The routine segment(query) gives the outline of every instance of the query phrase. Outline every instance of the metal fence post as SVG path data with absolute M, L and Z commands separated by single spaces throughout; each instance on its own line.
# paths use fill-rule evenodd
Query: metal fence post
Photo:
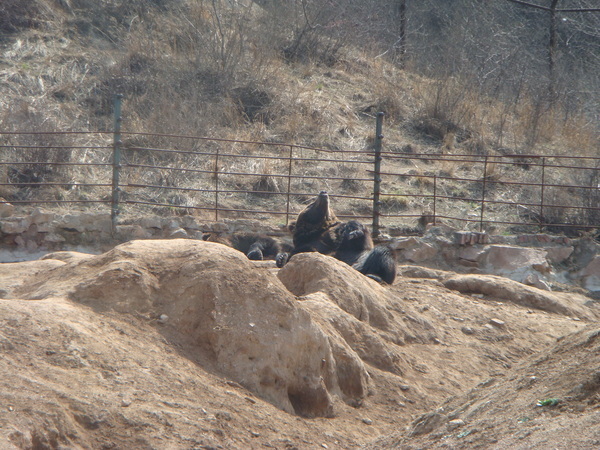
M 290 145 L 289 154 L 288 178 L 287 190 L 286 207 L 286 227 L 290 226 L 289 225 L 290 202 L 291 184 L 292 173 L 293 151 L 293 147 L 294 146 Z
M 214 172 L 215 186 L 215 222 L 219 221 L 218 220 L 219 212 L 219 175 L 218 177 L 219 171 L 219 146 L 216 147 L 215 160 Z
M 374 146 L 375 153 L 374 168 L 373 215 L 372 233 L 373 237 L 378 237 L 380 233 L 380 222 L 379 224 L 381 202 L 380 200 L 381 178 L 381 163 L 382 159 L 381 155 L 382 141 L 383 137 L 382 128 L 384 113 L 378 111 L 376 119 L 376 128 Z
M 437 174 L 434 173 L 433 184 L 433 225 L 435 226 L 437 223 L 437 218 L 436 220 L 437 214 L 436 208 L 437 202 Z
M 540 211 L 540 232 L 542 232 L 543 231 L 545 219 L 544 218 L 544 206 L 545 184 L 545 172 L 546 166 L 545 161 L 546 163 L 545 157 L 542 157 L 542 161 L 541 186 Z
M 481 205 L 480 218 L 479 231 L 483 233 L 483 222 L 485 206 L 486 186 L 488 176 L 487 172 L 488 164 L 488 158 L 487 154 L 484 158 L 483 176 L 482 185 L 482 192 Z
M 113 145 L 113 162 L 112 185 L 111 210 L 111 215 L 112 233 L 115 234 L 117 229 L 117 217 L 119 213 L 120 187 L 119 185 L 121 162 L 121 148 L 122 144 L 121 137 L 121 126 L 122 118 L 121 114 L 123 94 L 117 94 L 114 99 L 114 122 Z

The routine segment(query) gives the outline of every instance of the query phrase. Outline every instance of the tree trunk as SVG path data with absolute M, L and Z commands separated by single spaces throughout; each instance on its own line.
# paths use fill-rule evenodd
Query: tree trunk
M 552 0 L 550 15 L 550 33 L 548 49 L 548 60 L 549 82 L 549 94 L 551 103 L 555 101 L 556 95 L 556 70 L 555 66 L 556 60 L 556 52 L 558 39 L 557 36 L 557 16 L 556 11 L 559 0 Z
M 398 29 L 398 39 L 394 46 L 394 59 L 402 66 L 404 65 L 406 54 L 406 25 L 407 20 L 406 15 L 406 0 L 396 0 L 394 7 L 394 14 L 396 18 Z

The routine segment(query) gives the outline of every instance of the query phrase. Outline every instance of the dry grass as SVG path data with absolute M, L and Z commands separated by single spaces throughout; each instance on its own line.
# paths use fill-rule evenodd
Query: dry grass
M 265 19 L 258 8 L 232 10 L 225 1 L 218 17 L 209 2 L 188 2 L 150 7 L 144 0 L 132 1 L 119 10 L 114 2 L 70 1 L 71 9 L 40 0 L 10 1 L 2 6 L 12 8 L 10 18 L 0 19 L 0 28 L 13 34 L 2 42 L 3 67 L 0 73 L 0 123 L 2 130 L 111 130 L 113 94 L 125 94 L 123 130 L 268 142 L 287 142 L 334 150 L 331 163 L 294 162 L 294 173 L 309 176 L 325 176 L 325 180 L 303 179 L 294 184 L 295 191 L 309 193 L 321 190 L 369 196 L 371 183 L 353 180 L 371 177 L 362 165 L 335 161 L 366 157 L 374 131 L 374 114 L 385 111 L 384 150 L 412 149 L 413 153 L 483 155 L 553 153 L 559 154 L 596 155 L 599 142 L 598 133 L 580 112 L 567 112 L 560 103 L 549 106 L 524 93 L 513 103 L 488 97 L 469 80 L 458 78 L 425 79 L 373 55 L 368 49 L 340 47 L 333 41 L 314 42 L 316 53 L 311 57 L 285 58 L 279 45 L 284 42 L 283 27 L 257 28 Z M 184 166 L 207 172 L 193 174 L 182 171 L 150 170 L 129 173 L 128 183 L 213 190 L 217 176 L 223 190 L 281 191 L 283 180 L 275 176 L 288 171 L 287 163 L 249 158 L 268 155 L 287 156 L 289 149 L 153 137 L 125 137 L 125 147 L 164 148 L 238 154 L 251 159 L 222 158 L 137 151 L 125 153 L 129 163 Z M 402 193 L 432 188 L 430 178 L 417 176 L 387 184 L 390 208 L 419 212 L 428 205 L 403 198 Z M 95 149 L 74 153 L 27 154 L 10 149 L 2 154 L 3 161 L 28 160 L 106 162 L 110 156 L 103 150 Z M 454 176 L 468 176 L 470 168 L 451 161 L 430 164 L 416 157 L 388 163 L 388 170 L 404 174 L 408 167 L 421 174 L 439 172 Z M 188 192 L 177 194 L 150 190 L 138 192 L 144 199 L 177 206 L 210 205 L 212 194 Z M 108 178 L 105 172 L 90 170 L 59 170 L 43 175 L 44 180 L 69 181 L 75 175 L 87 184 Z M 97 135 L 40 142 L 35 145 L 108 145 L 111 137 Z M 228 198 L 230 208 L 255 204 L 274 209 L 283 206 L 283 196 L 271 196 L 272 204 L 267 206 L 259 195 Z M 75 199 L 105 196 L 105 190 L 55 188 L 48 196 Z M 498 181 L 507 171 L 490 164 L 487 178 Z M 0 137 L 1 145 L 27 145 L 31 140 Z M 263 177 L 223 175 L 244 170 L 262 173 Z M 297 157 L 308 158 L 320 156 L 309 150 L 298 150 Z M 341 208 L 351 211 L 351 203 L 339 199 Z M 7 197 L 15 197 L 14 189 L 5 189 Z M 300 208 L 300 195 L 293 207 Z M 28 197 L 40 195 L 29 190 Z

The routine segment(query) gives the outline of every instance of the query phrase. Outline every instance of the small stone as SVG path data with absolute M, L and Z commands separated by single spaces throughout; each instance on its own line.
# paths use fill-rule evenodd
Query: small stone
M 255 438 L 260 436 L 260 434 L 258 432 L 252 431 L 251 432 L 252 437 L 256 437 Z
M 472 328 L 468 327 L 464 326 L 466 327 L 462 327 L 461 330 L 464 334 L 469 335 L 470 335 L 474 334 L 474 330 Z
M 459 419 L 454 419 L 456 420 L 452 420 L 447 423 L 447 429 L 450 431 L 460 427 L 464 425 L 465 423 L 463 420 Z
M 122 399 L 121 404 L 122 407 L 129 407 L 131 404 L 132 403 L 131 400 L 127 399 Z
M 399 387 L 402 391 L 406 391 L 410 390 L 410 386 L 405 384 L 400 385 Z
M 169 319 L 169 316 L 165 314 L 161 314 L 158 320 L 158 322 L 162 324 L 166 323 Z
M 326 448 L 327 449 L 328 448 L 327 444 L 323 443 L 321 445 L 322 448 Z
M 367 418 L 363 418 L 362 421 L 364 423 L 368 425 L 372 425 L 372 423 L 373 423 L 371 419 Z
M 505 322 L 501 320 L 493 318 L 493 319 L 490 320 L 489 323 L 494 326 L 499 327 L 501 328 L 505 326 Z

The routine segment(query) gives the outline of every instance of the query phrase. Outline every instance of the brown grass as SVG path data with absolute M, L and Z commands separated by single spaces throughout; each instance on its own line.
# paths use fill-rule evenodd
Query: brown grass
M 174 6 L 151 7 L 140 1 L 131 1 L 121 11 L 109 2 L 71 1 L 71 12 L 51 1 L 4 1 L 3 8 L 11 7 L 9 18 L 0 19 L 0 27 L 12 33 L 4 45 L 5 66 L 0 121 L 3 130 L 111 130 L 113 97 L 117 93 L 125 94 L 123 130 L 299 144 L 347 152 L 353 159 L 370 151 L 376 112 L 385 111 L 384 150 L 408 148 L 420 153 L 481 155 L 554 153 L 559 154 L 595 155 L 599 144 L 598 133 L 581 112 L 568 110 L 559 102 L 550 106 L 526 93 L 513 102 L 488 97 L 469 80 L 458 77 L 427 79 L 398 67 L 365 48 L 332 46 L 325 65 L 321 54 L 314 57 L 287 59 L 281 53 L 283 27 L 274 27 L 266 33 L 257 26 L 265 20 L 258 8 L 233 10 L 225 3 L 216 3 L 221 9 L 218 21 L 210 2 L 182 2 Z M 137 151 L 127 155 L 131 162 L 162 165 L 177 164 L 212 172 L 207 177 L 177 172 L 166 174 L 151 171 L 131 175 L 131 182 L 211 189 L 217 172 L 239 171 L 246 166 L 241 160 L 221 159 L 216 172 L 213 158 Z M 369 178 L 364 166 L 334 162 L 347 156 L 336 152 L 331 164 L 295 163 L 293 172 L 324 176 L 326 180 L 300 180 L 295 189 L 308 193 L 324 188 L 368 196 L 372 188 L 368 182 L 350 183 L 353 178 Z M 227 152 L 252 155 L 269 154 L 272 149 L 211 142 L 138 137 L 129 146 Z M 276 190 L 281 181 L 271 176 L 287 171 L 286 163 L 256 163 L 252 170 L 266 174 L 266 179 L 221 177 L 224 189 Z M 388 169 L 404 173 L 407 167 L 420 172 L 467 176 L 469 168 L 451 161 L 430 164 L 415 158 L 398 161 Z M 383 186 L 390 191 L 430 188 L 431 181 L 403 178 L 403 186 Z M 88 162 L 107 161 L 107 151 L 90 149 L 82 154 L 69 154 L 67 159 L 84 158 Z M 108 145 L 111 137 L 100 136 L 81 138 L 87 145 Z M 77 171 L 86 183 L 96 181 L 98 171 Z M 505 172 L 490 164 L 487 176 L 496 180 Z M 11 150 L 4 152 L 5 161 L 29 157 Z M 23 145 L 26 140 L 0 138 L 1 144 Z M 74 199 L 85 194 L 67 189 L 59 195 Z M 211 195 L 185 193 L 203 203 Z M 319 52 L 328 51 L 327 42 L 314 42 Z M 307 150 L 297 152 L 299 157 L 319 156 Z M 288 155 L 286 146 L 276 149 L 276 155 Z M 71 178 L 68 169 L 58 179 Z M 55 161 L 57 156 L 49 154 L 42 157 Z M 176 203 L 187 203 L 180 197 Z

